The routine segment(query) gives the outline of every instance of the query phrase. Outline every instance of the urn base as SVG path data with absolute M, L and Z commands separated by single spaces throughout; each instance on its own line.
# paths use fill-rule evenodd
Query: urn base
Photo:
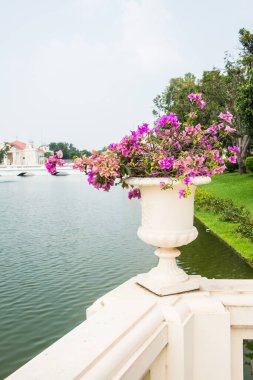
M 200 287 L 198 279 L 194 276 L 190 277 L 180 268 L 177 266 L 176 257 L 180 256 L 180 251 L 175 248 L 159 248 L 154 252 L 159 258 L 159 262 L 157 267 L 152 268 L 148 273 L 139 274 L 137 277 L 137 283 L 142 286 L 154 293 L 160 296 L 163 296 L 181 293 L 198 289 Z
M 164 296 L 176 294 L 190 291 L 200 289 L 199 280 L 195 278 L 188 277 L 188 279 L 182 282 L 174 283 L 169 283 L 167 284 L 161 281 L 158 281 L 150 276 L 148 272 L 143 274 L 139 274 L 137 277 L 137 283 L 143 287 L 156 294 L 160 296 Z

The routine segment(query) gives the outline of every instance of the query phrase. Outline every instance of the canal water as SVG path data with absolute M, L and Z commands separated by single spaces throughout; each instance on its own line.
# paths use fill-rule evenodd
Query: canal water
M 83 321 L 85 317 L 85 309 L 99 297 L 136 274 L 148 270 L 156 264 L 157 259 L 153 254 L 153 249 L 137 239 L 136 232 L 140 222 L 140 206 L 137 200 L 128 201 L 126 192 L 119 188 L 114 188 L 109 194 L 90 188 L 83 176 L 72 175 L 65 177 L 46 176 L 25 178 L 9 177 L 0 177 L 0 370 L 0 380 L 5 377 Z M 211 278 L 253 278 L 253 269 L 237 257 L 231 250 L 196 221 L 195 225 L 199 231 L 199 236 L 196 241 L 183 248 L 179 261 L 181 266 L 190 274 L 198 274 Z M 248 364 L 245 368 L 245 380 L 252 379 Z M 249 355 L 249 349 L 245 352 Z

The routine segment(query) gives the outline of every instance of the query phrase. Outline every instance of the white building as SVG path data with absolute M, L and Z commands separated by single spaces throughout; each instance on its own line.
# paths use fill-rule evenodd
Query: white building
M 3 161 L 3 165 L 22 166 L 32 166 L 41 165 L 45 163 L 46 159 L 44 156 L 45 153 L 49 151 L 49 148 L 46 146 L 37 147 L 34 143 L 25 143 L 17 140 L 12 142 L 7 142 L 11 147 Z

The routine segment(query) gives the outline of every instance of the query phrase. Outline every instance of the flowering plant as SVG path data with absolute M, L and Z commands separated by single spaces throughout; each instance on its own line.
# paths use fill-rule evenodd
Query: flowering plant
M 56 174 L 56 165 L 63 166 L 65 162 L 64 161 L 62 158 L 63 158 L 63 152 L 60 150 L 53 155 L 51 157 L 50 155 L 45 165 L 46 168 L 50 174 Z
M 145 123 L 141 125 L 129 135 L 124 137 L 119 143 L 110 144 L 107 150 L 103 152 L 93 151 L 90 157 L 85 155 L 74 160 L 74 168 L 78 169 L 88 175 L 88 182 L 96 188 L 109 191 L 112 186 L 120 184 L 123 188 L 128 186 L 125 180 L 129 177 L 161 177 L 160 185 L 161 189 L 165 190 L 173 187 L 173 179 L 181 181 L 183 187 L 179 192 L 179 197 L 187 197 L 191 192 L 190 188 L 191 178 L 198 176 L 211 176 L 223 172 L 226 168 L 223 157 L 224 153 L 222 142 L 228 135 L 237 131 L 229 125 L 232 121 L 232 115 L 228 113 L 220 113 L 218 122 L 214 122 L 211 126 L 205 127 L 196 122 L 197 116 L 197 107 L 203 109 L 206 103 L 202 98 L 202 94 L 189 94 L 188 98 L 196 109 L 187 115 L 185 122 L 180 122 L 176 114 L 172 113 L 160 117 L 153 128 Z M 226 153 L 230 162 L 236 163 L 236 153 L 240 150 L 235 146 L 229 146 Z M 140 197 L 139 189 L 131 189 L 128 194 L 129 198 Z M 172 184 L 165 184 L 161 178 L 172 178 Z

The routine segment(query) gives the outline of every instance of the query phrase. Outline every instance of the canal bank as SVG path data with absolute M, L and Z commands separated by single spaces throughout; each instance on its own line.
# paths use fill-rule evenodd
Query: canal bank
M 253 200 L 252 196 L 253 190 L 253 176 L 249 174 L 240 176 L 236 173 L 227 173 L 222 175 L 216 176 L 212 179 L 212 183 L 197 191 L 195 209 L 195 215 L 206 227 L 209 232 L 214 234 L 223 241 L 230 247 L 244 260 L 253 267 Z

